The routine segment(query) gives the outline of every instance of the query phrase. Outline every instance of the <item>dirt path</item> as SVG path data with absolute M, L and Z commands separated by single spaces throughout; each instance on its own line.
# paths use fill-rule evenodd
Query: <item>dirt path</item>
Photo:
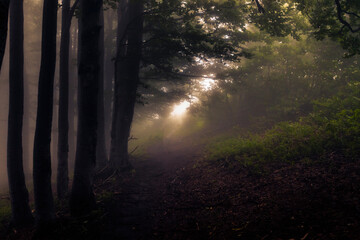
M 198 148 L 178 142 L 172 142 L 164 146 L 164 144 L 152 147 L 146 158 L 134 160 L 132 163 L 135 171 L 123 177 L 119 188 L 116 192 L 115 199 L 109 207 L 109 214 L 108 218 L 110 219 L 106 236 L 102 236 L 103 239 L 161 239 L 165 237 L 161 227 L 164 215 L 166 215 L 167 206 L 163 203 L 172 198 L 169 195 L 168 188 L 176 178 L 178 172 L 192 166 L 193 161 L 197 157 L 196 153 Z

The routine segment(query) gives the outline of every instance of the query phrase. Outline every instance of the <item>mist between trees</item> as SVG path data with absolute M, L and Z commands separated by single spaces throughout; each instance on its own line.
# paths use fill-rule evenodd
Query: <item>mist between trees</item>
M 93 172 L 107 167 L 121 171 L 126 171 L 132 168 L 129 155 L 135 157 L 144 156 L 152 146 L 162 147 L 167 144 L 177 144 L 182 138 L 207 144 L 211 138 L 241 134 L 246 135 L 248 131 L 260 133 L 282 121 L 295 121 L 311 113 L 316 107 L 315 102 L 330 98 L 359 79 L 359 15 L 359 7 L 357 3 L 342 1 L 320 1 L 321 3 L 285 0 L 279 1 L 157 1 L 153 0 L 147 1 L 67 1 L 63 0 L 57 8 L 57 18 L 50 14 L 48 24 L 58 25 L 56 30 L 43 24 L 43 1 L 24 1 L 24 112 L 22 137 L 24 172 L 28 187 L 33 195 L 32 178 L 35 129 L 40 131 L 51 130 L 50 157 L 44 149 L 49 147 L 47 132 L 36 135 L 44 145 L 34 152 L 46 159 L 38 167 L 51 160 L 52 175 L 45 174 L 49 179 L 46 191 L 51 195 L 51 182 L 60 199 L 69 193 L 69 178 L 74 181 L 71 202 L 76 207 L 71 209 L 75 215 L 82 215 L 92 209 L 95 201 L 92 191 Z M 8 186 L 6 169 L 9 92 L 9 47 L 12 42 L 8 39 L 0 77 L 0 192 L 8 192 Z M 56 42 L 56 64 L 54 85 L 50 83 L 38 92 L 40 68 L 40 79 L 51 77 L 51 59 L 55 57 L 55 45 L 51 47 L 51 35 Z M 46 221 L 54 217 L 53 207 L 50 202 L 47 210 L 37 209 L 38 219 Z M 39 115 L 49 119 L 52 112 L 52 122 L 40 122 Z M 46 196 L 38 202 L 53 201 L 51 196 Z M 42 175 L 40 166 L 38 171 L 37 176 Z M 53 90 L 54 96 L 47 95 Z M 46 54 L 54 54 L 46 59 Z

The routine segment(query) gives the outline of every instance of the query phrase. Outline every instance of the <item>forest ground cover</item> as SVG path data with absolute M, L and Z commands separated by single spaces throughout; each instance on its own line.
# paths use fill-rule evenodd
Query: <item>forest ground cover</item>
M 65 204 L 57 204 L 57 214 L 59 218 L 52 228 L 35 232 L 32 227 L 21 231 L 11 231 L 4 235 L 4 229 L 0 229 L 5 239 L 68 239 L 358 239 L 360 226 L 360 159 L 349 160 L 340 155 L 330 154 L 321 161 L 310 163 L 288 163 L 264 164 L 267 174 L 258 174 L 237 161 L 232 162 L 230 167 L 226 161 L 208 161 L 202 157 L 201 146 L 189 145 L 187 141 L 160 145 L 149 150 L 149 155 L 142 159 L 132 160 L 136 170 L 120 176 L 115 174 L 106 180 L 99 178 L 95 183 L 99 208 L 86 217 L 78 219 L 70 218 Z M 159 148 L 164 150 L 159 152 Z

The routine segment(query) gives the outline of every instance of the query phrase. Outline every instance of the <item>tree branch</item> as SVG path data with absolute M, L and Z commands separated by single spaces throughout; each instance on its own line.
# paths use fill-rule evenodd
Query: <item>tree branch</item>
M 258 7 L 258 11 L 261 13 L 265 13 L 265 9 L 263 7 L 259 2 L 259 0 L 255 0 L 257 7 Z
M 71 23 L 71 20 L 74 14 L 79 2 L 80 2 L 80 0 L 76 0 L 71 8 L 69 12 L 69 23 Z
M 343 18 L 342 13 L 350 14 L 355 16 L 360 17 L 357 14 L 353 13 L 349 13 L 345 11 L 342 10 L 341 5 L 339 1 L 340 0 L 334 0 L 337 8 L 337 16 L 340 22 L 345 26 L 353 33 L 359 32 L 360 31 L 360 27 L 356 28 L 358 29 L 353 29 L 351 25 Z

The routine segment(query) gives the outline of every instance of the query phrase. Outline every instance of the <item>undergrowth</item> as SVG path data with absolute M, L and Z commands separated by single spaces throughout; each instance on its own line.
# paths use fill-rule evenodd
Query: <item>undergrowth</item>
M 248 136 L 242 136 L 232 137 L 215 141 L 208 146 L 207 152 L 209 160 L 237 160 L 245 166 L 253 166 L 266 162 L 285 162 L 289 163 L 302 162 L 308 162 L 325 157 L 331 153 L 335 153 L 343 155 L 348 158 L 359 157 L 360 151 L 360 82 L 355 82 L 350 84 L 335 96 L 331 98 L 318 100 L 314 102 L 314 108 L 313 112 L 295 122 L 283 122 L 277 123 L 274 127 L 262 134 L 251 134 Z
M 7 199 L 0 199 L 0 233 L 5 232 L 8 226 L 11 216 L 11 212 L 10 201 Z

